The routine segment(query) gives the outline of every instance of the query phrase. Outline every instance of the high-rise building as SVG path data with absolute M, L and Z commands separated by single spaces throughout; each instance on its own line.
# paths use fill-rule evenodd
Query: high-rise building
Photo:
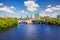
M 38 19 L 36 18 L 40 18 L 40 16 L 38 12 L 36 15 L 35 13 L 35 18 Z
M 30 15 L 30 18 L 32 18 L 32 15 Z

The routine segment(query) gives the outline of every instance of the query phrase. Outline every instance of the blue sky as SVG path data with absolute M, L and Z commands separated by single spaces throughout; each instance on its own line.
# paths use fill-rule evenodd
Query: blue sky
M 28 16 L 32 15 L 34 18 L 34 14 L 38 13 L 37 12 L 41 15 L 39 16 L 48 16 L 57 17 L 55 16 L 60 15 L 59 12 L 60 14 L 60 0 L 0 0 L 0 16 L 8 15 L 8 16 L 12 17 L 16 17 L 20 18 L 21 16 L 25 17 L 26 15 L 30 15 Z

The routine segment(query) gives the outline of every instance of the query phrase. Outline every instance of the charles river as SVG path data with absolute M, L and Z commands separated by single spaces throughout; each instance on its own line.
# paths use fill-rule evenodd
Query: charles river
M 21 23 L 23 24 L 17 24 L 19 25 L 12 28 L 5 30 L 0 32 L 0 40 L 60 40 L 60 27 L 59 26 L 55 26 L 46 24 L 27 24 Z

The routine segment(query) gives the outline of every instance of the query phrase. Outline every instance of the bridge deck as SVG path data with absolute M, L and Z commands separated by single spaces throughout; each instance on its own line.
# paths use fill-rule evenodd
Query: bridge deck
M 28 23 L 32 23 L 32 20 L 18 20 L 18 23 L 24 21 Z
M 18 24 L 19 23 L 23 21 L 24 21 L 28 23 L 32 23 L 32 20 L 18 20 Z M 43 21 L 45 22 L 45 18 Z M 40 20 L 42 20 L 41 18 Z

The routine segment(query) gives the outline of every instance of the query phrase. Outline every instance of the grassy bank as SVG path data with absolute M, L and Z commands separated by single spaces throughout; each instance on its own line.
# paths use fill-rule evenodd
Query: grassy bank
M 17 18 L 0 18 L 0 30 L 5 29 L 11 27 L 12 27 L 18 24 L 18 22 Z
M 60 18 L 46 18 L 45 21 L 47 24 L 56 25 L 60 26 Z

